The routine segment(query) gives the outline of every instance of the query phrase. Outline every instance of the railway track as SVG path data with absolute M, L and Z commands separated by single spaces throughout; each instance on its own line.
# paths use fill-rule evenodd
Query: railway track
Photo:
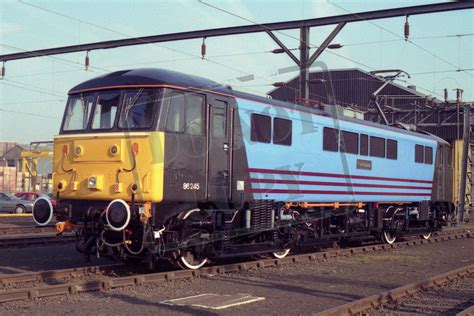
M 0 227 L 0 248 L 14 248 L 23 247 L 42 246 L 51 244 L 66 243 L 75 241 L 75 236 L 71 233 L 67 233 L 60 236 L 56 236 L 53 226 L 44 227 L 30 226 Z
M 317 314 L 321 316 L 367 315 L 384 315 L 391 314 L 400 315 L 404 314 L 415 315 L 474 315 L 474 263 L 467 266 L 432 277 L 419 282 L 415 282 L 401 287 L 374 295 L 327 310 Z
M 65 234 L 59 237 L 54 234 L 46 234 L 42 235 L 38 234 L 38 236 L 25 236 L 19 235 L 0 238 L 0 249 L 11 248 L 29 247 L 38 246 L 52 245 L 53 244 L 68 243 L 76 241 L 75 235 L 71 234 Z
M 371 253 L 418 245 L 472 237 L 470 231 L 466 230 L 452 231 L 442 233 L 428 240 L 422 239 L 417 239 L 395 243 L 391 245 L 380 245 L 364 246 L 352 248 L 331 250 L 314 253 L 308 253 L 289 256 L 282 259 L 263 259 L 245 262 L 211 266 L 202 268 L 198 270 L 187 270 L 167 271 L 151 273 L 143 273 L 113 276 L 118 271 L 128 266 L 115 264 L 101 266 L 38 272 L 33 272 L 5 275 L 0 275 L 0 285 L 4 286 L 0 293 L 0 303 L 38 298 L 59 295 L 69 295 L 92 291 L 102 291 L 129 286 L 136 286 L 152 282 L 162 282 L 208 276 L 214 274 L 219 274 L 285 265 L 308 261 L 320 261 L 329 258 Z
M 0 214 L 0 222 L 1 224 L 6 223 L 33 223 L 32 214 Z
M 50 233 L 54 232 L 54 228 L 52 227 L 40 227 L 31 226 L 27 227 L 8 227 L 0 228 L 0 236 L 20 235 L 25 234 L 29 234 Z

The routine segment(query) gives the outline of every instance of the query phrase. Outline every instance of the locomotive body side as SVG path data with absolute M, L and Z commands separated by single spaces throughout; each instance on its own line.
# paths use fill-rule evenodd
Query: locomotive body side
M 239 112 L 244 127 L 244 137 L 248 160 L 251 186 L 249 190 L 255 199 L 266 199 L 289 202 L 414 202 L 430 200 L 432 195 L 434 170 L 434 157 L 438 145 L 436 141 L 425 135 L 415 136 L 401 131 L 394 131 L 366 125 L 362 121 L 358 122 L 301 112 L 297 110 L 276 109 L 270 105 L 247 100 L 239 99 Z M 251 140 L 252 115 L 268 116 L 273 123 L 276 117 L 292 121 L 292 139 L 290 145 L 277 145 L 271 141 L 267 143 Z M 385 147 L 383 157 L 370 156 L 370 146 L 366 155 L 360 154 L 359 134 L 385 139 L 396 141 L 396 159 L 387 159 Z M 352 153 L 341 151 L 342 147 L 333 151 L 323 150 L 324 128 L 348 132 L 357 134 L 356 148 Z M 415 163 L 415 145 L 430 148 L 431 158 L 426 160 L 432 163 Z M 274 123 L 271 133 L 275 133 Z

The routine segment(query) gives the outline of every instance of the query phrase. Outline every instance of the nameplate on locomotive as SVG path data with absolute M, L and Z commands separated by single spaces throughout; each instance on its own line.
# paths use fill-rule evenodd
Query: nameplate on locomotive
M 357 159 L 357 166 L 356 164 L 357 169 L 372 170 L 372 161 L 368 160 Z

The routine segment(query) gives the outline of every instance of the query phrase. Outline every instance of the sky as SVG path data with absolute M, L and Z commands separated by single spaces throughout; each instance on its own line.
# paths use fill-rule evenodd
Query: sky
M 273 88 L 271 83 L 289 80 L 296 76 L 297 71 L 279 75 L 277 70 L 295 65 L 287 55 L 270 53 L 277 46 L 267 34 L 260 33 L 244 35 L 210 38 L 206 40 L 207 51 L 206 58 L 202 59 L 200 53 L 201 39 L 93 51 L 89 52 L 90 68 L 84 68 L 85 52 L 11 61 L 5 64 L 5 77 L 0 80 L 0 140 L 18 142 L 24 144 L 35 141 L 50 141 L 58 132 L 69 90 L 78 83 L 109 72 L 126 69 L 150 67 L 169 69 L 201 76 L 230 85 L 235 89 L 255 94 L 264 95 Z M 211 0 L 163 1 L 67 1 L 0 0 L 0 54 L 126 38 L 241 25 L 304 19 L 439 2 L 444 1 L 397 1 L 327 0 L 309 1 L 305 0 L 287 1 L 248 0 L 222 1 Z M 474 100 L 474 9 L 410 17 L 410 42 L 403 40 L 404 17 L 347 24 L 332 42 L 344 45 L 341 49 L 325 51 L 318 59 L 330 69 L 359 68 L 368 71 L 379 69 L 402 69 L 410 74 L 411 78 L 404 78 L 396 82 L 403 85 L 416 85 L 419 92 L 443 99 L 443 89 L 448 88 L 450 100 L 455 98 L 454 88 L 464 88 L 463 101 Z M 318 46 L 335 26 L 311 28 L 310 46 Z M 290 48 L 297 48 L 299 33 L 296 29 L 274 33 Z M 253 80 L 242 81 L 238 78 L 253 75 Z M 473 69 L 472 71 L 455 71 L 460 69 Z

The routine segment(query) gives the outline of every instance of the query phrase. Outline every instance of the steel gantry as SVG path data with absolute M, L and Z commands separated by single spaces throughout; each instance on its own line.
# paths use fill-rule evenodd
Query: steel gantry
M 299 88 L 301 101 L 309 99 L 308 83 L 309 79 L 309 69 L 334 38 L 347 23 L 416 15 L 470 9 L 474 8 L 474 2 L 470 1 L 462 2 L 448 2 L 433 4 L 386 9 L 310 19 L 279 22 L 200 30 L 140 37 L 122 39 L 44 49 L 8 54 L 0 55 L 0 62 L 4 62 L 22 59 L 78 52 L 88 52 L 96 50 L 174 41 L 216 37 L 262 32 L 266 32 L 298 66 L 300 71 L 300 79 Z M 299 59 L 275 36 L 274 31 L 288 30 L 289 29 L 300 29 L 300 36 Z M 310 27 L 337 25 L 333 31 L 310 57 Z M 4 74 L 4 67 L 2 67 L 2 77 Z

